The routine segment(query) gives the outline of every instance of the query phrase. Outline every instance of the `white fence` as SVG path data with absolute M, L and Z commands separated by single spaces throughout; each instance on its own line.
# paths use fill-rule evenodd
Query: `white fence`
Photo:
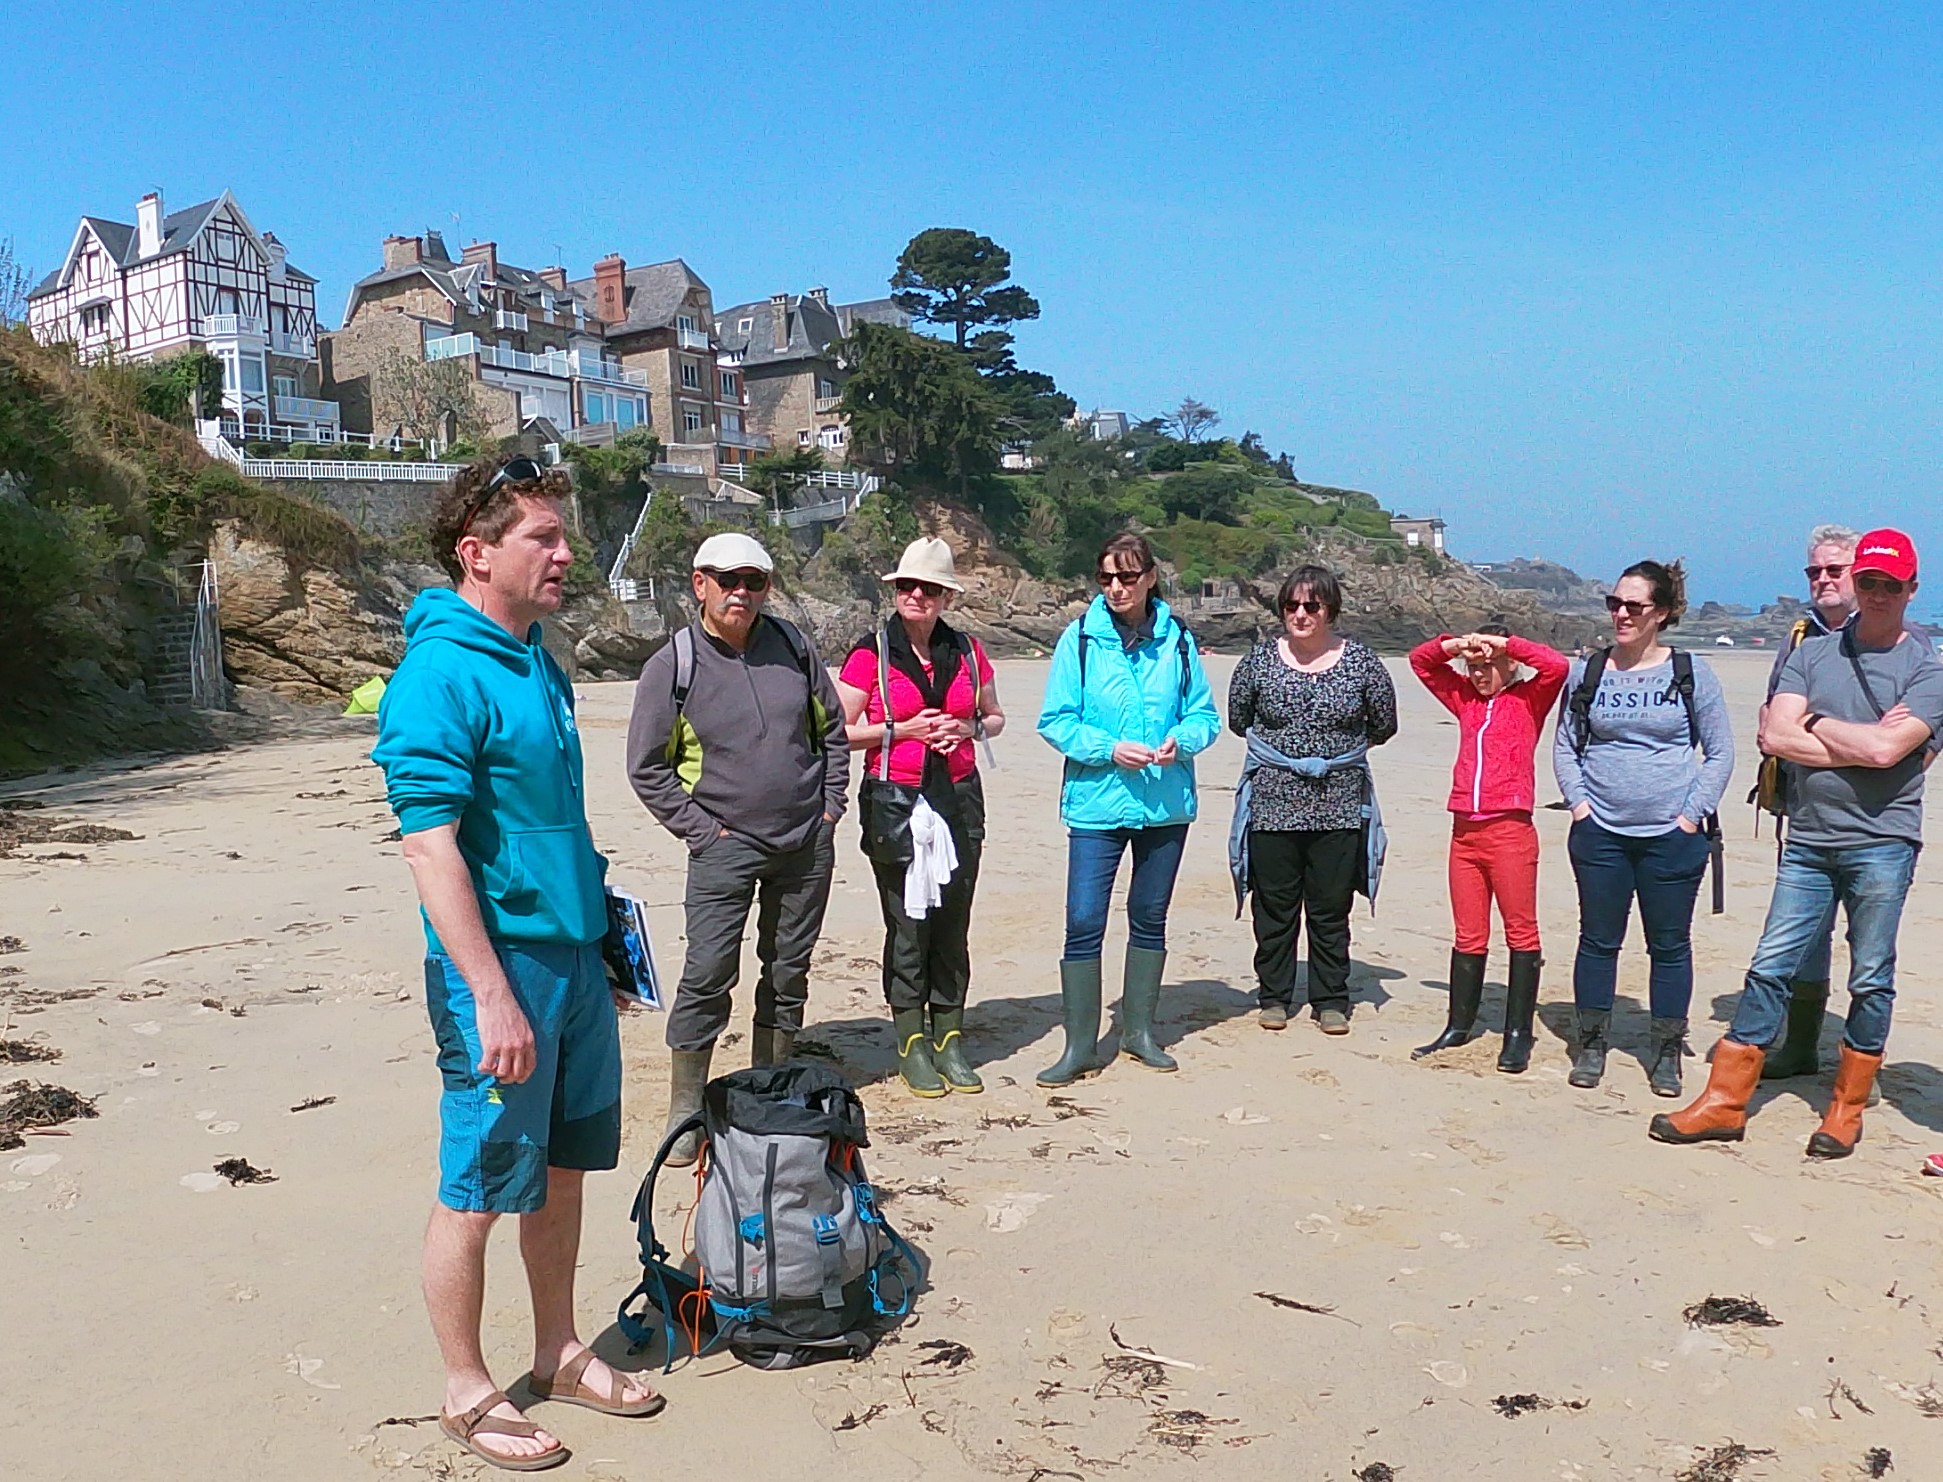
M 239 460 L 240 470 L 246 477 L 263 479 L 334 480 L 424 482 L 445 482 L 468 467 L 463 464 L 380 460 L 358 461 L 337 461 L 245 458 Z

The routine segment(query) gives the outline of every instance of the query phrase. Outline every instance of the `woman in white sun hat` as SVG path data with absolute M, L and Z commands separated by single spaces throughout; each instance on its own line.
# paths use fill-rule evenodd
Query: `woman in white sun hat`
M 835 686 L 845 712 L 851 748 L 866 752 L 859 808 L 864 848 L 876 876 L 886 930 L 882 961 L 885 992 L 893 1015 L 901 1078 L 921 1098 L 982 1091 L 982 1083 L 965 1057 L 962 1032 L 970 972 L 968 930 L 984 834 L 984 802 L 973 737 L 996 737 L 1006 724 L 983 645 L 943 621 L 954 596 L 962 591 L 950 546 L 942 539 L 920 538 L 906 547 L 896 569 L 881 579 L 893 588 L 894 612 L 882 628 L 860 640 L 843 665 Z

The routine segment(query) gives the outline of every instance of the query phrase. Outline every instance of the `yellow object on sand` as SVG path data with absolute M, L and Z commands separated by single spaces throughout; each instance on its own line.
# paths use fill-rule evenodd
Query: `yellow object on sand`
M 375 676 L 359 686 L 352 692 L 349 703 L 343 712 L 345 716 L 375 714 L 386 689 L 386 682 L 382 676 Z

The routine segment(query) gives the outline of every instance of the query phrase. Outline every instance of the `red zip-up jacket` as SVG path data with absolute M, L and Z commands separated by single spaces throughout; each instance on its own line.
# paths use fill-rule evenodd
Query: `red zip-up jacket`
M 1450 635 L 1441 635 L 1411 650 L 1409 665 L 1433 696 L 1459 719 L 1460 739 L 1448 809 L 1458 815 L 1529 812 L 1535 808 L 1534 753 L 1545 723 L 1569 672 L 1569 660 L 1546 645 L 1514 636 L 1506 641 L 1510 658 L 1535 670 L 1535 675 L 1510 685 L 1488 700 L 1481 696 L 1466 676 L 1453 669 L 1441 646 Z

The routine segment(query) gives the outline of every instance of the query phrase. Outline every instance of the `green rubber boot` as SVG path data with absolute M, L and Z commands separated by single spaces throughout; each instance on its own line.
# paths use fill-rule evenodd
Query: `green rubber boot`
M 1166 955 L 1165 951 L 1128 947 L 1126 954 L 1123 983 L 1121 1052 L 1151 1069 L 1164 1072 L 1177 1071 L 1178 1062 L 1159 1047 L 1153 1033 Z
M 1035 1078 L 1043 1087 L 1061 1087 L 1099 1072 L 1098 1045 L 1102 998 L 1102 972 L 1099 959 L 1063 960 L 1060 965 L 1061 991 L 1066 1049 L 1058 1061 Z
M 930 1012 L 930 1045 L 934 1066 L 952 1092 L 963 1094 L 978 1094 L 984 1089 L 982 1082 L 965 1057 L 963 1045 L 964 1009 L 941 1010 L 934 1007 Z
M 670 1110 L 664 1132 L 664 1141 L 669 1132 L 702 1109 L 704 1089 L 708 1080 L 713 1046 L 699 1051 L 672 1051 L 670 1082 Z M 692 1165 L 698 1158 L 701 1133 L 697 1129 L 686 1134 L 676 1142 L 665 1162 L 668 1166 L 683 1167 Z
M 1792 983 L 1785 1034 L 1781 1045 L 1771 1049 L 1760 1073 L 1763 1080 L 1817 1075 L 1819 1068 L 1818 1045 L 1829 994 L 1829 983 L 1797 980 Z
M 950 1088 L 940 1076 L 931 1059 L 925 1023 L 925 1009 L 894 1011 L 893 1018 L 900 1076 L 912 1094 L 921 1098 L 931 1099 L 949 1095 Z

